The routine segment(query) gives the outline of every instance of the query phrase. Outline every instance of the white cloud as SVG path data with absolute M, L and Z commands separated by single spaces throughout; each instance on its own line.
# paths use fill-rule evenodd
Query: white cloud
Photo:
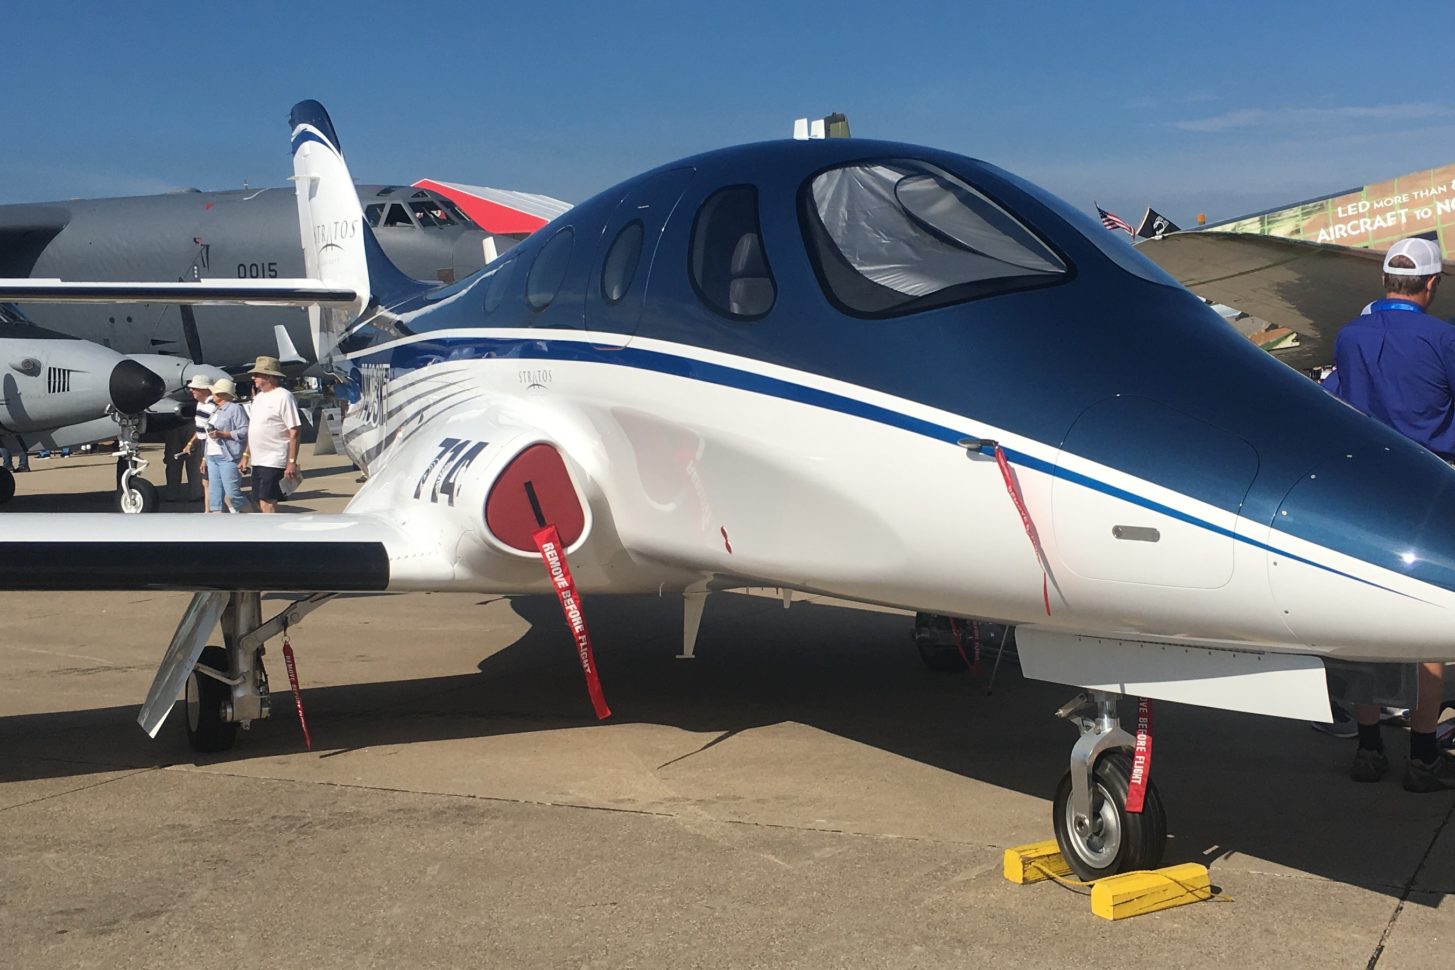
M 1208 117 L 1173 122 L 1172 127 L 1191 132 L 1222 132 L 1237 129 L 1307 127 L 1331 122 L 1342 123 L 1353 121 L 1400 121 L 1446 117 L 1455 113 L 1450 106 L 1428 102 L 1410 102 L 1406 103 L 1362 106 L 1353 105 L 1323 108 L 1305 107 L 1271 109 L 1261 108 L 1239 109 Z

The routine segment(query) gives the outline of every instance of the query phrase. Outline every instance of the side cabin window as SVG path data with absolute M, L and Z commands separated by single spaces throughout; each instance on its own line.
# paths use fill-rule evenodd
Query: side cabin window
M 620 230 L 610 246 L 603 264 L 601 279 L 601 288 L 604 301 L 610 306 L 620 302 L 629 290 L 634 279 L 641 252 L 643 240 L 643 223 L 639 220 L 633 220 Z
M 526 297 L 528 304 L 535 310 L 543 310 L 554 300 L 565 279 L 573 247 L 574 229 L 568 226 L 558 231 L 541 247 L 527 276 Z
M 1070 277 L 1067 264 L 1051 247 L 1013 214 L 959 178 L 931 164 L 913 159 L 855 163 L 823 171 L 810 179 L 800 192 L 800 221 L 811 260 L 821 284 L 831 302 L 850 313 L 867 317 L 890 317 L 1005 292 L 1048 285 Z
M 518 257 L 512 257 L 489 270 L 483 300 L 483 310 L 487 315 L 499 308 L 511 287 L 521 261 Z
M 383 203 L 377 203 L 366 206 L 364 212 L 368 226 L 378 228 L 385 207 Z
M 776 285 L 765 253 L 759 221 L 757 191 L 753 186 L 739 185 L 720 189 L 705 200 L 696 215 L 693 226 L 689 264 L 693 286 L 700 299 L 718 313 L 736 321 L 763 318 L 772 308 L 776 299 Z

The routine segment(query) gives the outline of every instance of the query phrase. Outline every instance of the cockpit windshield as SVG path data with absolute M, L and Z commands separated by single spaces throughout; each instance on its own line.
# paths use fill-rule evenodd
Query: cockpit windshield
M 413 228 L 417 226 L 426 229 L 450 227 L 479 228 L 452 200 L 419 189 L 411 194 L 407 202 L 375 202 L 364 206 L 364 213 L 367 223 L 374 228 Z M 391 195 L 397 189 L 385 189 L 380 195 Z
M 1119 233 L 1108 232 L 1100 222 L 1051 193 L 1009 172 L 986 165 L 997 175 L 1046 206 L 1066 220 L 1111 260 L 1123 269 L 1147 281 L 1180 289 L 1181 284 L 1121 238 Z
M 456 222 L 467 228 L 479 228 L 470 217 L 466 214 L 452 201 L 440 196 L 434 198 L 440 207 L 451 215 Z
M 420 226 L 424 228 L 434 228 L 452 225 L 456 223 L 449 212 L 436 202 L 432 200 L 425 202 L 411 202 L 410 206 Z
M 900 315 L 997 293 L 1055 283 L 1069 274 L 1067 264 L 1049 245 L 1011 213 L 960 179 L 924 161 L 901 159 L 849 164 L 817 174 L 801 193 L 801 218 L 815 267 L 829 297 L 849 312 L 872 317 Z

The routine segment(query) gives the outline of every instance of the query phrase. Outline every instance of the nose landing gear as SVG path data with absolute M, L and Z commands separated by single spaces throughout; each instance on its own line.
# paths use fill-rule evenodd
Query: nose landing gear
M 141 475 L 149 463 L 140 456 L 138 444 L 139 436 L 144 426 L 145 416 L 114 413 L 114 417 L 120 428 L 118 439 L 121 451 L 117 459 L 118 475 L 116 506 L 118 511 L 128 514 L 136 514 L 155 511 L 159 502 L 156 487 Z
M 1160 863 L 1166 840 L 1165 810 L 1154 785 L 1148 783 L 1141 813 L 1128 812 L 1126 805 L 1131 776 L 1131 752 L 1136 740 L 1120 726 L 1115 695 L 1100 691 L 1088 691 L 1078 695 L 1055 713 L 1074 722 L 1081 734 L 1070 756 L 1070 769 L 1059 784 L 1053 804 L 1053 826 L 1061 854 L 1076 876 L 1086 882 L 1124 872 L 1154 868 Z

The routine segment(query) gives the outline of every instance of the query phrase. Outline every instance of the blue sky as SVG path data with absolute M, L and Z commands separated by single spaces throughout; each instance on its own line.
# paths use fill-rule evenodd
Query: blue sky
M 846 112 L 856 135 L 929 144 L 1000 163 L 1089 210 L 1093 199 L 1133 221 L 1149 203 L 1184 225 L 1200 210 L 1215 220 L 1446 162 L 1455 156 L 1455 104 L 1441 88 L 1434 54 L 1455 19 L 1455 10 L 1434 4 L 1417 14 L 1424 42 L 1402 42 L 1361 3 L 1180 3 L 872 3 L 800 4 L 743 0 L 719 7 L 681 3 L 431 3 L 412 8 L 384 3 L 108 4 L 56 1 L 6 9 L 6 53 L 0 60 L 0 117 L 8 142 L 0 158 L 0 203 L 285 183 L 288 167 L 285 118 L 292 102 L 314 96 L 331 110 L 356 179 L 375 183 L 434 178 L 542 192 L 575 202 L 643 169 L 711 147 L 788 135 L 793 117 Z

